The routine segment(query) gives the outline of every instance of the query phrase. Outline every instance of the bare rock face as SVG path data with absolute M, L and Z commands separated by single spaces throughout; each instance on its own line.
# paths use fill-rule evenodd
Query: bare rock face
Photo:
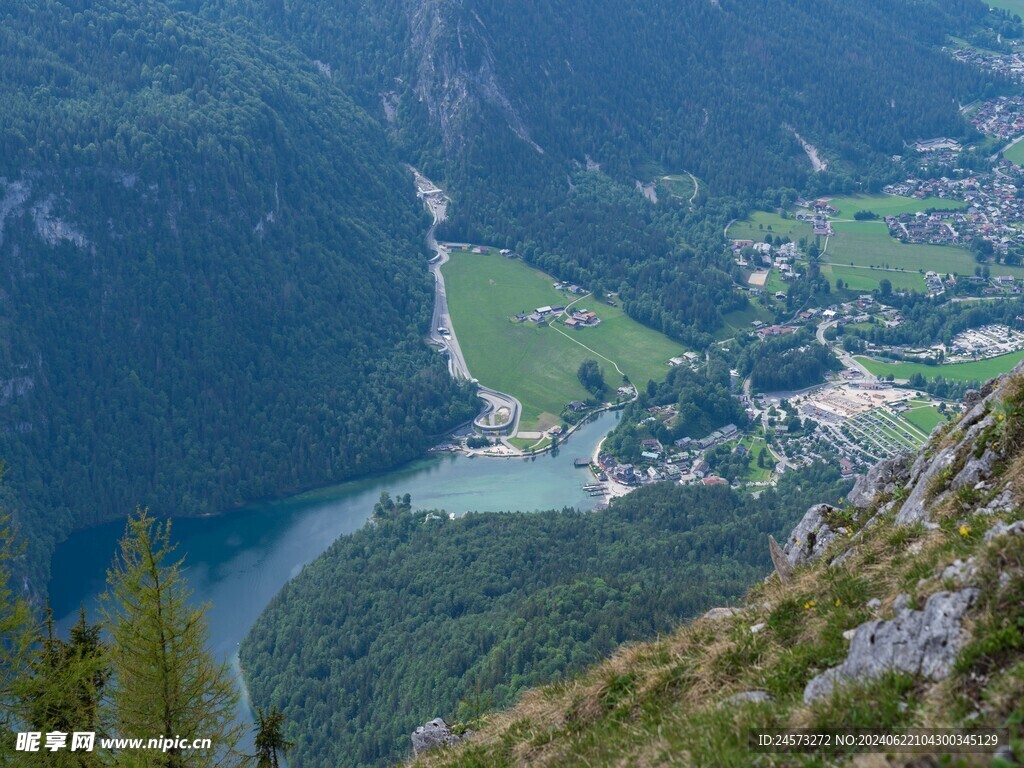
M 987 448 L 980 457 L 970 455 L 965 465 L 950 484 L 950 488 L 955 491 L 965 487 L 972 488 L 982 481 L 989 479 L 992 475 L 994 466 L 999 457 L 991 448 Z
M 843 663 L 813 678 L 805 687 L 804 702 L 809 703 L 831 695 L 838 684 L 868 682 L 892 671 L 906 672 L 932 680 L 944 679 L 951 673 L 955 659 L 965 639 L 962 623 L 963 616 L 977 596 L 978 590 L 971 588 L 955 592 L 939 592 L 930 596 L 921 612 L 898 603 L 895 617 L 889 621 L 872 620 L 857 627 L 851 641 L 849 654 Z
M 455 734 L 444 720 L 440 718 L 436 718 L 424 725 L 417 727 L 411 735 L 414 753 L 418 755 L 424 752 L 444 746 L 449 746 L 459 743 L 472 732 L 461 735 Z
M 933 500 L 931 490 L 932 483 L 953 464 L 956 458 L 956 446 L 943 449 L 926 464 L 918 476 L 911 492 L 900 509 L 896 517 L 896 524 L 906 525 L 925 520 L 927 516 L 927 508 Z
M 909 480 L 912 454 L 904 453 L 885 460 L 873 466 L 866 474 L 858 477 L 853 488 L 847 496 L 848 502 L 855 507 L 862 509 L 870 506 L 880 495 L 893 493 L 905 484 Z
M 827 504 L 819 504 L 808 509 L 804 516 L 791 533 L 784 548 L 784 552 L 789 563 L 794 566 L 802 565 L 817 559 L 837 536 L 847 531 L 843 527 L 834 528 L 828 520 L 829 512 L 840 512 L 837 508 Z

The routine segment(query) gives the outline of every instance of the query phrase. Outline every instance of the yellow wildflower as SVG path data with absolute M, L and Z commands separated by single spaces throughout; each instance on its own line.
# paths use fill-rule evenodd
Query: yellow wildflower
M 959 528 L 959 533 L 962 537 L 966 537 L 970 534 L 971 530 L 970 526 L 965 524 L 961 524 Z

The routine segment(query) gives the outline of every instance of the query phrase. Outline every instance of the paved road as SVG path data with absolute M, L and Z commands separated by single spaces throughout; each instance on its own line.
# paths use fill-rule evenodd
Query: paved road
M 831 345 L 833 350 L 845 367 L 861 372 L 867 379 L 872 380 L 876 378 L 873 374 L 850 354 L 837 345 Z M 818 342 L 825 346 L 830 346 L 824 335 L 826 330 L 836 325 L 838 321 L 833 320 L 820 323 L 817 328 L 816 335 Z
M 435 233 L 438 225 L 445 217 L 448 199 L 442 196 L 425 201 L 433 215 L 433 222 L 427 233 L 427 245 L 436 255 L 429 266 L 435 280 L 435 301 L 429 337 L 431 342 L 447 352 L 449 372 L 456 380 L 476 381 L 471 375 L 452 323 L 447 300 L 446 289 L 441 267 L 449 260 L 448 250 L 437 241 Z M 473 422 L 479 426 L 485 426 L 491 414 L 501 408 L 508 408 L 512 417 L 510 435 L 516 435 L 522 411 L 521 403 L 514 397 L 478 384 L 477 396 L 485 402 L 484 408 Z M 432 183 L 413 168 L 419 189 L 432 188 Z M 439 333 L 439 328 L 447 329 L 447 333 Z

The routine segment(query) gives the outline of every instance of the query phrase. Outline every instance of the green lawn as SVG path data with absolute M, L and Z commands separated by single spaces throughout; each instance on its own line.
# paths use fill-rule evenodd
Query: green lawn
M 879 377 L 891 374 L 897 379 L 907 379 L 916 372 L 930 379 L 940 375 L 948 380 L 961 381 L 984 381 L 1009 371 L 1024 358 L 1024 350 L 1009 354 L 974 362 L 940 365 L 928 365 L 908 362 L 888 363 L 862 356 L 857 358 L 872 374 Z
M 587 358 L 596 359 L 604 371 L 607 384 L 615 388 L 623 383 L 611 360 L 637 385 L 643 387 L 649 379 L 662 380 L 668 371 L 667 360 L 682 353 L 685 347 L 627 317 L 622 310 L 586 298 L 574 306 L 595 311 L 602 320 L 601 326 L 573 331 L 556 322 L 553 327 L 513 322 L 512 316 L 545 305 L 566 305 L 580 297 L 554 290 L 553 278 L 518 261 L 495 254 L 454 253 L 443 269 L 453 324 L 471 373 L 483 384 L 515 396 L 523 403 L 522 430 L 533 431 L 553 425 L 567 402 L 589 397 L 577 379 L 578 366 Z
M 727 235 L 729 239 L 747 239 L 762 243 L 767 234 L 785 236 L 789 237 L 793 241 L 797 241 L 802 237 L 812 238 L 812 229 L 810 224 L 790 218 L 783 219 L 780 215 L 761 211 L 755 211 L 745 220 L 733 222 L 728 229 Z
M 1003 153 L 1004 158 L 1018 165 L 1024 165 L 1024 140 L 1019 140 Z
M 918 428 L 927 435 L 939 424 L 947 420 L 947 416 L 939 412 L 936 406 L 917 406 L 901 414 L 901 417 Z
M 879 195 L 861 195 L 849 197 L 838 197 L 830 199 L 830 204 L 839 211 L 838 218 L 853 218 L 854 214 L 861 210 L 870 210 L 882 217 L 904 213 L 913 213 L 931 208 L 953 210 L 968 207 L 965 202 L 932 197 L 923 199 L 881 194 Z

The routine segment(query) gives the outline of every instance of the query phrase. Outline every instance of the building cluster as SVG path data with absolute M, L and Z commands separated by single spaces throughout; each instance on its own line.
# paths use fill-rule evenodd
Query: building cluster
M 1005 54 L 993 52 L 985 52 L 975 49 L 960 48 L 949 51 L 955 60 L 972 65 L 985 70 L 991 71 L 1020 82 L 1024 82 L 1024 59 L 1020 52 L 1016 52 Z
M 570 328 L 575 329 L 586 327 L 595 327 L 601 323 L 601 319 L 592 311 L 585 309 L 574 310 L 574 308 L 563 321 L 564 325 Z
M 727 484 L 726 480 L 714 474 L 704 456 L 705 452 L 741 437 L 741 430 L 734 424 L 729 424 L 700 439 L 683 438 L 668 446 L 653 438 L 642 440 L 641 465 L 620 462 L 608 453 L 601 453 L 598 458 L 598 481 L 610 481 L 628 486 L 635 486 L 668 479 L 684 484 Z M 654 418 L 664 418 L 665 413 L 658 413 Z M 737 445 L 734 450 L 746 450 L 743 446 Z
M 1004 254 L 1016 246 L 1024 246 L 1024 234 L 1019 227 L 1024 221 L 1024 199 L 1018 198 L 1018 191 L 1024 183 L 1024 173 L 1019 167 L 1004 161 L 991 172 L 981 173 L 966 170 L 960 178 L 912 179 L 885 187 L 886 193 L 921 198 L 932 196 L 953 200 L 962 200 L 968 204 L 966 208 L 954 211 L 938 211 L 885 217 L 892 236 L 905 242 L 922 242 L 938 244 L 966 244 L 978 239 L 990 242 L 996 252 Z
M 971 122 L 979 132 L 985 135 L 1007 140 L 1024 134 L 1024 96 L 1004 96 L 984 101 L 971 118 Z

